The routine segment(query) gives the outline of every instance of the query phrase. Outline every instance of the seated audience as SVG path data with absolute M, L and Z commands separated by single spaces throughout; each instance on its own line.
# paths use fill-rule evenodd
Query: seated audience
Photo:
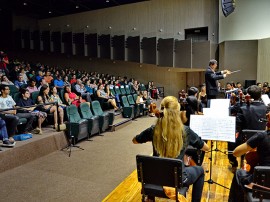
M 47 71 L 44 77 L 44 80 L 50 85 L 53 81 L 53 77 L 51 76 L 51 72 L 49 71 Z
M 63 109 L 62 107 L 58 107 L 58 110 L 56 106 L 51 104 L 49 105 L 44 105 L 44 108 L 40 109 L 43 111 L 47 113 L 48 114 L 53 114 L 54 116 L 54 128 L 57 129 L 58 129 L 58 124 L 60 124 L 60 130 L 65 130 L 66 128 L 65 124 L 64 123 L 64 114 Z M 49 88 L 47 85 L 43 85 L 40 90 L 39 96 L 38 96 L 37 100 L 37 104 L 49 103 L 52 102 L 49 95 Z M 57 113 L 57 109 L 59 113 L 59 118 L 57 114 Z
M 27 84 L 28 83 L 24 80 L 23 79 L 23 75 L 19 74 L 18 76 L 18 80 L 15 81 L 14 84 L 18 89 L 22 87 L 22 86 Z
M 101 105 L 104 103 L 110 103 L 114 108 L 114 110 L 118 110 L 118 107 L 117 107 L 115 99 L 110 98 L 104 90 L 104 88 L 103 84 L 99 84 L 98 86 L 98 90 L 96 91 L 98 100 L 100 101 Z
M 37 74 L 36 79 L 37 83 L 40 83 L 42 78 L 43 78 L 43 72 L 42 71 L 38 71 L 38 76 Z
M 57 88 L 55 86 L 51 86 L 50 89 L 51 96 L 51 100 L 58 103 L 59 106 L 63 106 L 61 107 L 64 108 L 67 106 L 65 105 L 64 105 L 59 95 L 58 96 Z
M 23 89 L 20 90 L 21 94 L 21 98 L 18 100 L 17 105 L 18 106 L 22 107 L 33 106 L 31 107 L 17 110 L 20 112 L 26 113 L 30 113 L 35 116 L 37 117 L 38 123 L 37 127 L 36 128 L 33 132 L 37 134 L 42 134 L 42 131 L 41 126 L 45 119 L 46 119 L 47 115 L 45 112 L 40 112 L 40 111 L 36 109 L 35 103 L 33 101 L 30 97 L 30 93 L 28 89 L 21 88 Z
M 36 86 L 36 81 L 34 79 L 30 79 L 29 82 L 27 89 L 31 95 L 34 91 L 35 92 L 39 90 L 38 89 Z
M 62 79 L 61 75 L 59 75 L 58 74 L 57 79 L 54 80 L 54 85 L 57 89 L 59 92 L 62 88 L 63 90 L 64 85 L 64 81 Z
M 1 80 L 1 84 L 8 85 L 14 85 L 14 83 L 10 81 L 6 75 L 3 75 Z
M 80 96 L 88 102 L 91 102 L 91 98 L 90 95 L 91 97 L 90 93 L 88 93 L 84 85 L 80 79 L 77 79 L 77 84 L 75 85 L 75 89 L 77 92 L 78 93 L 82 95 Z
M 71 86 L 70 82 L 68 80 L 68 76 L 64 76 L 64 81 L 63 79 L 64 83 L 64 86 Z
M 14 142 L 13 136 L 15 135 L 16 130 L 19 120 L 19 118 L 25 118 L 27 119 L 27 123 L 25 125 L 22 129 L 22 133 L 30 133 L 30 132 L 32 129 L 32 125 L 34 118 L 34 116 L 29 113 L 17 113 L 17 111 L 16 109 L 12 109 L 10 108 L 15 108 L 16 103 L 15 102 L 11 96 L 9 95 L 10 91 L 9 87 L 6 85 L 1 85 L 0 88 L 1 92 L 0 101 L 0 108 L 3 109 L 11 109 L 11 110 L 0 112 L 3 114 L 5 114 L 6 115 L 2 117 L 6 122 L 9 138 L 10 142 Z
M 64 89 L 64 96 L 65 102 L 67 105 L 71 105 L 72 104 L 78 107 L 79 107 L 80 104 L 84 102 L 85 102 L 87 101 L 83 100 L 81 96 L 77 96 L 75 93 L 71 92 L 71 87 L 69 86 L 65 86 Z
M 9 139 L 6 126 L 6 122 L 2 119 L 0 117 L 0 139 L 1 139 L 3 143 L 2 142 L 2 146 L 7 147 L 14 147 L 16 143 L 14 140 L 14 142 L 10 142 Z

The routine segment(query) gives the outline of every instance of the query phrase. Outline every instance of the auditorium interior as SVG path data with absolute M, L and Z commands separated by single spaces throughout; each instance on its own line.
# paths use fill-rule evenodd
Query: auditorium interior
M 203 167 L 204 181 L 200 202 L 237 201 L 231 199 L 231 189 L 244 193 L 242 201 L 270 201 L 270 167 L 258 164 L 254 169 L 253 187 L 240 189 L 232 186 L 238 170 L 243 169 L 246 162 L 244 155 L 236 158 L 232 157 L 238 147 L 230 148 L 229 138 L 219 139 L 213 134 L 210 139 L 204 139 L 208 151 L 187 147 L 190 152 L 179 162 L 181 174 L 177 177 L 176 167 L 171 169 L 172 184 L 162 184 L 164 173 L 156 161 L 143 171 L 143 163 L 139 161 L 139 156 L 151 157 L 155 156 L 155 139 L 139 145 L 134 139 L 145 130 L 153 127 L 168 114 L 163 111 L 162 103 L 167 96 L 173 96 L 179 101 L 182 128 L 190 128 L 197 133 L 204 131 L 233 130 L 233 143 L 244 129 L 258 130 L 254 135 L 270 132 L 270 25 L 270 0 L 71 0 L 2 0 L 0 7 L 0 55 L 0 180 L 1 184 L 0 201 L 20 202 L 45 201 L 116 202 L 159 201 L 200 201 L 193 199 L 193 185 L 185 186 L 185 176 L 182 171 L 191 166 L 190 161 L 195 161 L 195 167 Z M 223 126 L 224 122 L 214 127 L 215 120 L 222 120 L 218 115 L 207 118 L 212 123 L 200 124 L 204 129 L 198 129 L 194 124 L 186 125 L 182 116 L 189 108 L 189 96 L 196 97 L 196 110 L 189 116 L 207 117 L 208 106 L 228 104 L 228 117 L 223 118 L 229 124 L 232 116 L 234 121 L 233 126 Z M 250 96 L 252 101 L 261 103 L 265 108 L 265 113 L 258 118 L 258 123 L 263 125 L 263 129 L 248 127 L 238 131 L 239 111 L 244 107 L 250 108 L 249 86 L 259 86 L 261 98 L 257 100 Z M 202 97 L 205 96 L 206 69 L 212 65 L 211 61 L 216 62 L 218 70 L 223 77 L 218 81 L 218 102 L 204 101 Z M 147 183 L 147 174 L 159 174 L 153 178 L 157 185 Z M 16 125 L 10 122 L 10 116 L 16 117 Z M 249 140 L 240 140 L 250 148 Z M 23 105 L 25 98 L 33 104 Z M 16 115 L 29 113 L 28 118 Z M 6 98 L 13 99 L 8 103 L 3 103 Z M 158 129 L 153 129 L 155 135 Z M 231 158 L 237 163 L 233 164 Z M 24 97 L 30 92 L 29 97 Z

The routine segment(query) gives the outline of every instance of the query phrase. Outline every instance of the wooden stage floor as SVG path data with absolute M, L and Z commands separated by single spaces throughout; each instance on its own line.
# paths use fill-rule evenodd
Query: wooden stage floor
M 137 202 L 141 201 L 141 194 L 140 192 L 141 188 L 141 184 L 137 180 L 137 173 L 135 169 L 131 174 L 104 199 L 103 202 Z M 227 155 L 220 152 L 213 151 L 212 155 L 213 159 L 212 174 L 212 180 L 226 187 L 230 188 L 231 183 L 233 176 L 233 174 L 230 169 L 231 167 L 228 160 Z M 228 201 L 229 190 L 215 184 L 210 184 L 205 181 L 203 192 L 203 196 L 201 202 L 223 202 Z M 223 151 L 227 151 L 227 142 L 214 142 L 213 148 L 215 149 L 217 144 L 219 150 Z M 205 170 L 210 170 L 210 162 L 209 158 L 210 156 L 210 152 L 206 154 L 203 162 L 203 166 Z M 156 198 L 156 202 L 173 201 L 171 200 Z M 187 196 L 189 202 L 191 200 L 191 192 L 192 188 L 191 186 Z M 209 172 L 205 172 L 205 180 L 209 180 Z M 210 147 L 210 140 L 208 143 Z

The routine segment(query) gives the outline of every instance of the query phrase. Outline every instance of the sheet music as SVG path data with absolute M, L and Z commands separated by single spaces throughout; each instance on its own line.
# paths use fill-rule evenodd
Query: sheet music
M 270 100 L 267 94 L 263 94 L 261 97 L 263 102 L 267 107 L 269 103 L 270 105 Z
M 213 114 L 211 115 L 218 116 L 229 116 L 230 99 L 211 99 L 210 102 L 210 109 L 214 111 L 215 112 L 210 112 Z
M 190 128 L 199 135 L 202 139 L 207 140 L 227 141 L 231 142 L 235 142 L 235 117 L 230 116 L 218 117 L 199 115 L 191 115 L 190 120 Z

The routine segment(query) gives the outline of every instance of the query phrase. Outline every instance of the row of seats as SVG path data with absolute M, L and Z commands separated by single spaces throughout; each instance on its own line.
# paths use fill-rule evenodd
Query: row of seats
M 66 108 L 66 113 L 68 118 L 67 129 L 66 134 L 67 132 L 67 136 L 71 137 L 75 137 L 75 141 L 77 142 L 84 139 L 88 138 L 88 139 L 93 135 L 103 132 L 109 128 L 109 126 L 113 124 L 114 118 L 114 113 L 112 112 L 104 112 L 101 108 L 100 104 L 98 101 L 93 101 L 89 107 L 89 103 L 81 103 L 78 109 L 75 105 L 71 105 Z

